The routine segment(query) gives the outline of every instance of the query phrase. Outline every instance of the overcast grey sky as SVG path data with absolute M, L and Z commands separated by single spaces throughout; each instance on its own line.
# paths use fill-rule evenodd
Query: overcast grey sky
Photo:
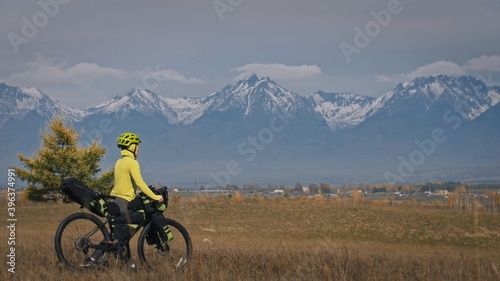
M 37 87 L 47 94 L 67 104 L 77 107 L 94 106 L 134 87 L 148 88 L 165 97 L 198 97 L 205 96 L 253 72 L 261 76 L 268 76 L 290 91 L 306 96 L 320 90 L 328 92 L 352 92 L 364 95 L 380 96 L 399 82 L 421 76 L 441 74 L 457 75 L 471 74 L 482 78 L 491 84 L 500 84 L 500 0 L 343 0 L 339 1 L 317 0 L 195 0 L 185 1 L 147 0 L 141 1 L 119 0 L 51 0 L 29 1 L 0 0 L 0 82 L 22 87 Z

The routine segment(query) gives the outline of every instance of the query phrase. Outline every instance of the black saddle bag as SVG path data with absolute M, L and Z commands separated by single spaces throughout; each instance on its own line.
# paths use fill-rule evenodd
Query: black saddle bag
M 108 207 L 106 201 L 98 194 L 93 190 L 88 187 L 80 181 L 74 178 L 69 178 L 62 181 L 61 189 L 63 193 L 75 202 L 79 204 L 98 216 L 105 217 L 108 215 Z

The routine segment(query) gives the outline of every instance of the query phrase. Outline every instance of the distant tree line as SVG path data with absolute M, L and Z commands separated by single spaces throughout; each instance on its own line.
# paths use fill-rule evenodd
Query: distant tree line
M 241 190 L 246 191 L 273 191 L 277 189 L 281 189 L 292 194 L 302 194 L 306 193 L 313 194 L 329 194 L 341 192 L 341 193 L 356 190 L 363 192 L 377 193 L 398 192 L 410 194 L 430 192 L 434 193 L 438 190 L 445 190 L 452 192 L 460 188 L 461 192 L 471 192 L 475 190 L 500 190 L 500 183 L 486 183 L 474 184 L 466 182 L 459 182 L 449 181 L 447 182 L 432 182 L 413 184 L 369 184 L 347 185 L 333 185 L 325 182 L 319 183 L 311 183 L 304 185 L 299 182 L 292 186 L 278 185 L 274 185 L 270 184 L 265 186 L 259 186 L 252 183 L 243 185 L 242 187 L 233 184 L 229 184 L 223 187 L 217 187 L 217 189 L 221 189 L 233 191 Z
M 446 190 L 450 192 L 460 190 L 460 192 L 470 192 L 474 190 L 500 190 L 500 183 L 480 183 L 476 184 L 465 182 L 459 182 L 449 181 L 447 182 L 430 182 L 417 184 L 405 185 L 399 185 L 377 184 L 373 185 L 371 188 L 372 193 L 398 192 L 409 193 L 413 193 L 417 192 L 421 193 L 430 192 L 434 193 L 438 190 Z

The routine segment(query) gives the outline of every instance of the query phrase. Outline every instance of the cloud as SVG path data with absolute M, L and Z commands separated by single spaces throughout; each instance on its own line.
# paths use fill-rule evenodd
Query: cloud
M 25 64 L 26 71 L 13 74 L 1 80 L 13 85 L 34 85 L 38 86 L 43 85 L 60 85 L 64 84 L 85 85 L 99 80 L 110 79 L 125 80 L 136 79 L 140 81 L 151 78 L 156 80 L 159 83 L 165 81 L 193 84 L 203 83 L 203 80 L 192 78 L 188 78 L 176 71 L 171 69 L 160 69 L 158 64 L 155 70 L 148 65 L 144 70 L 134 71 L 101 66 L 96 63 L 80 63 L 73 65 L 68 65 L 66 62 L 56 63 L 39 55 L 36 60 Z
M 144 71 L 137 72 L 137 76 L 145 81 L 150 80 L 154 80 L 159 83 L 166 81 L 170 81 L 182 83 L 187 84 L 201 84 L 206 82 L 202 79 L 194 78 L 188 78 L 183 75 L 177 71 L 170 69 L 162 69 L 157 64 L 155 69 L 149 66 L 146 67 Z
M 482 56 L 470 59 L 462 66 L 453 62 L 443 60 L 422 66 L 408 73 L 396 74 L 378 74 L 373 77 L 380 83 L 397 83 L 405 81 L 410 81 L 416 78 L 421 77 L 442 75 L 459 76 L 468 74 L 477 75 L 477 72 L 483 71 L 496 72 L 500 72 L 500 55 L 494 55 L 490 56 L 482 55 Z M 491 80 L 491 72 L 488 80 Z
M 36 84 L 40 85 L 55 84 L 62 84 L 66 83 L 75 84 L 85 84 L 97 79 L 115 78 L 120 79 L 130 78 L 132 76 L 129 72 L 122 70 L 100 66 L 94 63 L 80 63 L 73 66 L 69 66 L 64 63 L 57 64 L 51 63 L 52 64 L 43 65 L 36 68 L 31 68 L 24 72 L 13 74 L 3 80 L 7 82 L 16 85 L 29 85 Z
M 468 60 L 464 66 L 464 69 L 471 71 L 491 71 L 500 72 L 500 57 L 499 55 L 495 55 L 491 56 L 482 55 L 481 57 Z
M 389 83 L 393 84 L 398 83 L 405 81 L 411 81 L 419 77 L 436 76 L 440 75 L 459 76 L 467 74 L 463 67 L 455 63 L 447 61 L 442 60 L 422 66 L 408 73 L 392 74 L 379 74 L 375 75 L 375 79 L 380 83 Z
M 390 84 L 396 83 L 404 79 L 405 74 L 392 75 L 379 74 L 375 75 L 376 82 L 377 81 L 381 83 L 392 83 Z
M 255 73 L 260 76 L 267 76 L 272 79 L 287 80 L 294 79 L 309 78 L 321 75 L 321 68 L 315 65 L 288 66 L 283 64 L 273 63 L 269 64 L 251 63 L 243 66 L 230 69 L 236 72 L 241 72 L 236 78 L 241 79 L 253 73 Z
M 458 76 L 465 75 L 466 73 L 462 66 L 455 63 L 442 60 L 444 61 L 439 61 L 423 66 L 419 67 L 413 71 L 405 75 L 405 80 L 412 80 L 418 77 L 429 76 L 445 75 L 454 76 Z

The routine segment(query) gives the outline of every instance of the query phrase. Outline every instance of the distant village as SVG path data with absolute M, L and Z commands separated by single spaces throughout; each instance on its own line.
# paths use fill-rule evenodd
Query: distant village
M 207 188 L 202 185 L 198 188 L 186 188 L 175 186 L 169 188 L 171 192 L 216 194 L 221 193 L 232 194 L 236 193 L 245 194 L 255 194 L 273 196 L 312 196 L 337 197 L 352 196 L 354 193 L 363 197 L 370 197 L 393 196 L 402 198 L 416 196 L 432 197 L 437 196 L 447 198 L 453 193 L 480 196 L 486 195 L 490 193 L 500 193 L 500 183 L 479 183 L 445 182 L 439 182 L 412 184 L 370 184 L 348 185 L 331 185 L 327 183 L 314 184 L 309 184 L 305 186 L 298 182 L 294 186 L 276 185 L 258 186 L 254 184 L 247 184 L 242 186 L 230 185 Z

